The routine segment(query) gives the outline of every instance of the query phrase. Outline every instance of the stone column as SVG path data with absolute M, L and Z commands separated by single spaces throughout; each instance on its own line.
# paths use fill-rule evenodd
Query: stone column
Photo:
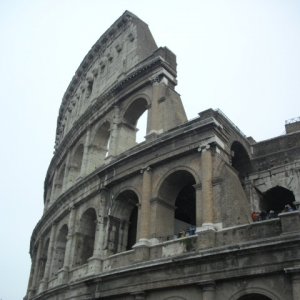
M 88 259 L 89 265 L 89 272 L 92 273 L 98 273 L 101 271 L 102 265 L 103 248 L 104 230 L 104 219 L 100 214 L 97 218 L 96 224 L 96 228 L 94 244 L 93 255 L 92 257 Z M 99 210 L 99 208 L 97 213 L 98 215 Z
M 203 207 L 202 190 L 202 184 L 198 184 L 194 185 L 196 200 L 196 228 L 200 228 L 202 226 L 203 222 Z
M 53 259 L 54 246 L 56 229 L 56 225 L 55 222 L 52 226 L 50 236 L 49 244 L 47 252 L 47 259 L 44 274 L 42 279 L 41 282 L 40 290 L 43 291 L 47 289 L 49 277 L 50 277 L 51 267 L 51 266 Z
M 206 144 L 206 147 L 202 149 L 201 156 L 201 166 L 202 188 L 202 196 L 203 204 L 202 211 L 203 209 L 202 222 L 202 226 L 206 229 L 214 229 L 213 223 L 214 223 L 213 201 L 212 172 L 213 174 L 211 146 Z
M 202 291 L 202 300 L 215 300 L 215 282 L 213 281 L 207 281 L 209 282 L 200 283 L 199 286 L 201 287 Z
M 151 139 L 155 137 L 164 130 L 162 129 L 164 128 L 160 128 L 161 126 L 159 109 L 158 104 L 158 99 L 160 99 L 164 93 L 162 91 L 162 86 L 159 82 L 159 78 L 157 77 L 152 80 L 152 97 L 151 106 L 148 111 L 148 115 L 149 123 L 148 121 L 149 127 L 149 131 L 146 137 L 146 139 Z
M 28 297 L 29 299 L 33 297 L 36 291 L 38 283 L 37 280 L 38 275 L 39 271 L 39 263 L 42 249 L 42 245 L 43 241 L 41 238 L 38 245 L 38 248 L 35 256 L 33 260 L 33 264 L 34 264 L 32 277 L 30 286 L 28 290 Z
M 114 106 L 113 117 L 113 121 L 111 125 L 110 132 L 110 139 L 108 147 L 108 158 L 112 156 L 115 156 L 119 154 L 120 153 L 118 145 L 119 130 L 118 132 L 119 117 L 120 111 L 119 113 L 119 108 L 118 106 Z
M 73 257 L 74 259 L 74 250 L 75 246 L 73 242 L 74 242 L 74 235 L 76 216 L 76 210 L 74 206 L 70 208 L 70 211 L 68 223 L 68 231 L 66 247 L 65 252 L 64 263 L 63 267 L 65 274 L 65 279 L 67 280 L 67 276 L 70 266 L 71 268 Z
M 142 192 L 141 206 L 139 219 L 140 231 L 139 229 L 137 240 L 142 243 L 146 241 L 150 238 L 150 204 L 152 189 L 152 178 L 151 169 L 152 168 L 148 167 L 142 171 L 143 175 Z

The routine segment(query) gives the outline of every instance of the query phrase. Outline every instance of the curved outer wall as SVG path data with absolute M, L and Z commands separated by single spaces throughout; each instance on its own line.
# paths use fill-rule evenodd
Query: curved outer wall
M 274 219 L 252 223 L 251 212 L 259 209 L 267 189 L 279 186 L 289 190 L 299 202 L 300 137 L 298 131 L 260 144 L 245 136 L 222 112 L 210 109 L 199 114 L 198 118 L 188 121 L 179 95 L 176 91 L 176 56 L 167 48 L 158 48 L 146 24 L 127 10 L 99 39 L 81 63 L 64 96 L 59 112 L 54 154 L 45 179 L 44 214 L 32 233 L 30 248 L 32 266 L 26 299 L 198 299 L 207 300 L 278 299 L 300 299 L 299 285 L 300 243 L 300 216 L 298 210 L 280 214 Z M 144 113 L 148 114 L 145 141 L 138 144 L 136 138 L 138 120 Z M 274 157 L 290 157 L 287 161 L 279 160 L 274 162 Z

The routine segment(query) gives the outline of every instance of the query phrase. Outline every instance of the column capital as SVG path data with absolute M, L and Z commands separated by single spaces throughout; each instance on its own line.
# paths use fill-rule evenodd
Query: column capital
M 204 291 L 214 291 L 216 286 L 216 285 L 215 281 L 211 280 L 207 280 L 209 281 L 205 281 L 197 283 L 198 286 Z
M 147 166 L 143 168 L 140 170 L 141 175 L 142 174 L 144 174 L 146 172 L 150 173 L 152 170 L 151 166 Z

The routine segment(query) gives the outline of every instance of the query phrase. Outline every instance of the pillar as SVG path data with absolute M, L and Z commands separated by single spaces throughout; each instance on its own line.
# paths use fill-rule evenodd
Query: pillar
M 207 281 L 209 282 L 200 283 L 199 286 L 201 287 L 202 293 L 202 300 L 215 300 L 215 282 L 213 281 Z
M 53 258 L 54 247 L 55 239 L 56 228 L 56 224 L 54 223 L 52 226 L 50 236 L 49 244 L 47 252 L 47 259 L 44 273 L 43 277 L 41 281 L 41 288 L 40 286 L 41 291 L 43 291 L 47 289 L 49 277 L 50 277 L 51 267 L 52 262 Z
M 120 111 L 119 113 L 119 108 L 118 106 L 114 106 L 113 115 L 113 120 L 111 125 L 110 134 L 110 139 L 108 149 L 108 157 L 118 155 L 120 152 L 118 148 L 118 138 L 119 136 L 118 131 L 119 117 Z
M 202 210 L 203 211 L 202 218 L 202 227 L 209 229 L 213 229 L 214 218 L 213 205 L 213 193 L 212 178 L 213 174 L 211 146 L 206 144 L 206 147 L 202 149 L 201 154 L 201 167 L 202 189 L 202 199 L 203 203 Z
M 141 209 L 140 207 L 139 225 L 140 231 L 139 229 L 137 240 L 140 241 L 144 241 L 149 239 L 150 237 L 150 204 L 152 189 L 152 178 L 151 169 L 152 168 L 148 167 L 142 171 L 143 177 L 142 190 Z
M 99 216 L 97 222 L 96 226 L 96 230 L 94 246 L 93 257 L 97 257 L 98 258 L 102 257 L 103 252 L 104 236 L 104 220 L 103 216 Z
M 202 184 L 198 184 L 194 185 L 196 201 L 196 228 L 200 228 L 202 226 L 203 222 L 203 208 L 202 191 Z
M 76 215 L 76 210 L 74 206 L 70 208 L 70 211 L 68 223 L 68 231 L 66 247 L 65 252 L 64 263 L 63 268 L 66 273 L 69 271 L 70 266 L 71 266 L 74 255 L 74 251 L 75 249 L 73 241 L 74 241 L 74 235 Z

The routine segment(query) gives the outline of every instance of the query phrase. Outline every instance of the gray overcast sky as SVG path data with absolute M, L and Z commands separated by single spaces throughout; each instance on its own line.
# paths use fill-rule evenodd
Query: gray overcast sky
M 189 118 L 197 117 L 197 113 L 208 108 L 220 108 L 247 135 L 253 136 L 257 141 L 283 134 L 285 120 L 300 116 L 299 104 L 300 96 L 300 1 L 284 0 L 189 0 L 185 1 L 167 0 L 160 1 L 124 0 L 105 1 L 87 0 L 1 0 L 0 5 L 0 33 L 1 131 L 2 144 L 0 158 L 2 167 L 0 193 L 0 234 L 2 246 L 0 250 L 0 300 L 19 300 L 25 295 L 30 268 L 29 244 L 31 232 L 43 212 L 43 182 L 53 151 L 57 115 L 62 97 L 72 77 L 85 55 L 100 36 L 125 10 L 129 10 L 147 23 L 158 45 L 170 48 L 177 56 L 179 82 L 177 89 L 181 96 Z

